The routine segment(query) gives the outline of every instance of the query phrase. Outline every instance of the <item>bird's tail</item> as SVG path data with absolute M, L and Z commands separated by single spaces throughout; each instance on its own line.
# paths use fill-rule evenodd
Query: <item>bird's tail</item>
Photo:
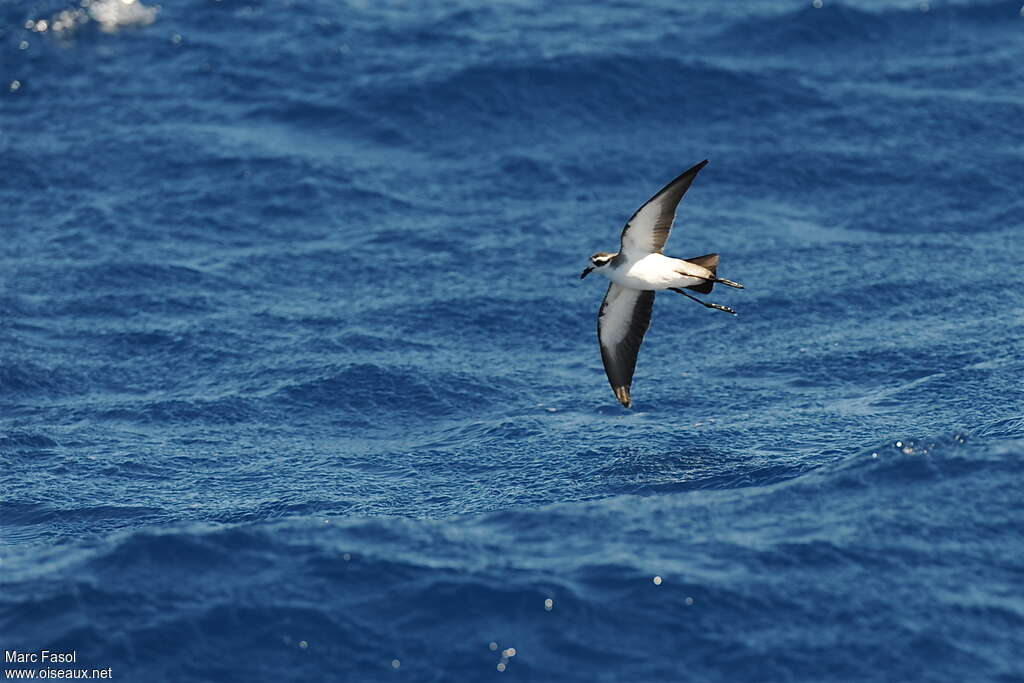
M 688 262 L 708 269 L 713 277 L 698 285 L 686 288 L 697 292 L 706 294 L 711 292 L 715 283 L 723 284 L 728 286 L 743 289 L 743 285 L 733 281 L 717 277 L 716 271 L 719 263 L 719 254 L 713 253 L 697 257 L 685 259 Z M 689 275 L 689 273 L 683 273 Z
M 717 279 L 716 270 L 719 263 L 719 254 L 713 253 L 697 257 L 685 259 L 686 261 L 707 269 L 711 272 L 713 279 L 707 280 L 701 284 L 689 287 L 687 288 L 697 292 L 706 294 L 712 291 L 714 284 L 714 279 Z

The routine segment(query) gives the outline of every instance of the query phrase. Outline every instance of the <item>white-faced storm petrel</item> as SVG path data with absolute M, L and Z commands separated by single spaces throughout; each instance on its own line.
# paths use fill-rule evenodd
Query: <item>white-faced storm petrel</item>
M 716 253 L 683 260 L 666 256 L 662 252 L 674 222 L 677 206 L 698 173 L 709 161 L 704 160 L 686 171 L 666 185 L 633 214 L 622 231 L 619 253 L 597 253 L 590 257 L 591 265 L 582 272 L 581 279 L 593 271 L 604 274 L 612 281 L 603 300 L 598 316 L 598 335 L 605 372 L 617 398 L 627 408 L 632 406 L 630 389 L 639 349 L 650 322 L 656 290 L 670 290 L 686 296 L 708 308 L 734 313 L 733 309 L 722 305 L 706 302 L 688 293 L 686 289 L 705 294 L 711 292 L 715 282 L 741 289 L 741 284 L 716 276 L 720 256 Z

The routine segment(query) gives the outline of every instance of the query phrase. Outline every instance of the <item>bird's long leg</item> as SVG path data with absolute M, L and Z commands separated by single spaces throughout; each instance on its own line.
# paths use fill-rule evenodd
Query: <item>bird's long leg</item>
M 672 291 L 679 293 L 696 302 L 706 307 L 736 315 L 736 312 L 732 308 L 722 305 L 714 303 L 706 302 L 694 296 L 679 288 L 668 288 Z
M 726 279 L 717 277 L 705 277 L 698 275 L 693 275 L 686 273 L 680 273 L 690 277 L 702 279 L 702 280 L 719 284 L 723 284 L 734 288 L 745 289 L 744 285 L 740 283 Z
M 715 283 L 723 284 L 732 287 L 740 289 L 744 289 L 744 286 L 742 284 L 729 280 L 722 278 L 717 278 L 717 277 L 713 279 Z

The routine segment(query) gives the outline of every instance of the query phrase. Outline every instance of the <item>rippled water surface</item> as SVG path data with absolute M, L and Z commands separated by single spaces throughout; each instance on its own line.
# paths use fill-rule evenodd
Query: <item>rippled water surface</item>
M 1024 192 L 1024 9 L 1017 2 L 454 3 L 192 0 L 159 6 L 113 0 L 67 4 L 0 2 L 0 643 L 7 652 L 76 651 L 75 668 L 108 669 L 118 681 L 474 681 L 497 675 L 533 681 L 1024 681 Z M 682 257 L 721 252 L 720 275 L 747 285 L 706 297 L 739 310 L 735 318 L 662 293 L 637 368 L 632 412 L 619 407 L 605 380 L 593 328 L 604 286 L 578 277 L 590 253 L 616 249 L 620 225 L 655 189 L 703 157 L 712 160 L 686 196 L 668 252 Z

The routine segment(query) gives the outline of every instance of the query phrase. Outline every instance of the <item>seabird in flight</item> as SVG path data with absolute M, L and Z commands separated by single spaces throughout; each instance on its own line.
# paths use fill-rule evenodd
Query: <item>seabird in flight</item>
M 666 256 L 662 252 L 674 222 L 677 206 L 698 173 L 709 161 L 704 160 L 686 171 L 666 185 L 634 213 L 622 231 L 619 253 L 597 253 L 590 257 L 591 264 L 581 274 L 581 280 L 593 271 L 606 275 L 611 281 L 598 314 L 598 335 L 605 372 L 617 398 L 627 408 L 632 406 L 630 389 L 639 349 L 650 322 L 656 290 L 670 290 L 683 295 L 708 308 L 735 313 L 730 307 L 703 301 L 684 290 L 691 290 L 705 294 L 711 292 L 715 283 L 743 289 L 741 284 L 716 276 L 720 256 L 716 253 L 683 260 Z

